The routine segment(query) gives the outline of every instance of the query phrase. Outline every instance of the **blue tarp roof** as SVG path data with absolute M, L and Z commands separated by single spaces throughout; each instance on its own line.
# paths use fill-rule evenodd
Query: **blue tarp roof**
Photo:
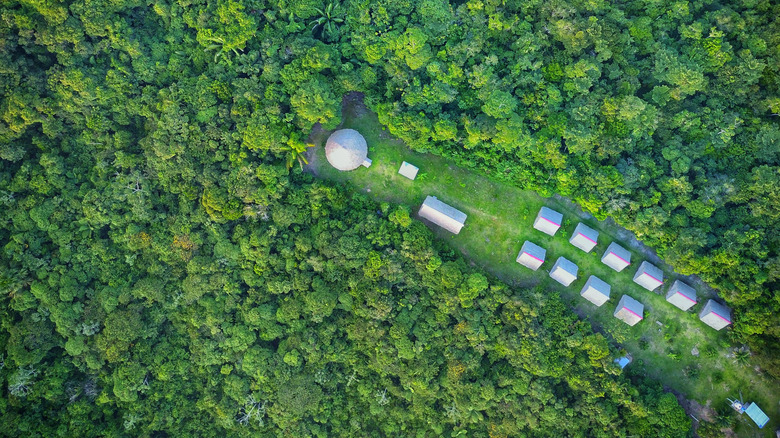
M 745 409 L 745 413 L 761 428 L 769 421 L 769 417 L 754 403 L 750 403 Z
M 630 362 L 628 358 L 626 357 L 622 357 L 614 360 L 614 362 L 618 364 L 622 370 L 626 365 Z

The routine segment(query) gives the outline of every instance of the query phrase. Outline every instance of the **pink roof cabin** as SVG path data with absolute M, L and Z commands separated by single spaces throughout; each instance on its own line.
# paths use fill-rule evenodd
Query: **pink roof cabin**
M 659 268 L 644 260 L 633 277 L 633 281 L 648 290 L 653 291 L 663 284 L 663 271 Z
M 546 250 L 543 248 L 529 241 L 525 241 L 517 257 L 516 261 L 522 265 L 527 267 L 535 271 L 544 263 L 546 255 Z
M 599 232 L 580 222 L 575 229 L 569 242 L 576 247 L 586 252 L 590 252 L 597 244 Z
M 614 317 L 618 318 L 627 324 L 633 326 L 643 320 L 643 310 L 644 308 L 643 304 L 632 298 L 626 295 L 623 295 L 614 313 Z
M 681 281 L 677 280 L 672 285 L 668 291 L 666 296 L 666 300 L 682 310 L 687 311 L 697 303 L 696 290 Z
M 534 228 L 549 235 L 554 236 L 562 223 L 563 215 L 560 213 L 547 207 L 542 207 L 537 216 L 533 225 Z
M 604 253 L 601 259 L 602 262 L 616 271 L 620 272 L 630 265 L 631 253 L 621 246 L 614 242 L 612 242 Z
M 729 308 L 711 299 L 710 299 L 702 310 L 699 315 L 700 320 L 711 327 L 717 330 L 720 330 L 732 324 L 731 317 L 731 313 Z

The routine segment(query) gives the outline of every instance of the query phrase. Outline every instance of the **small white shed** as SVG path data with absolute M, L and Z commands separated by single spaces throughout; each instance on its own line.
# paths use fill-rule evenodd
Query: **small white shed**
M 434 196 L 427 196 L 424 202 L 418 211 L 418 215 L 443 228 L 457 235 L 464 225 L 467 218 L 465 213 L 439 200 Z
M 419 170 L 419 168 L 405 161 L 404 161 L 400 167 L 398 173 L 407 178 L 414 181 Z

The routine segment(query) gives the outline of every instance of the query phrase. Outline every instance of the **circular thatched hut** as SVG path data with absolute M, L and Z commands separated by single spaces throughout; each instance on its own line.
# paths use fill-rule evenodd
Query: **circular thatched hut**
M 327 159 L 332 166 L 339 170 L 344 171 L 353 170 L 362 165 L 369 166 L 371 161 L 367 159 L 367 144 L 365 139 L 358 131 L 351 129 L 341 129 L 331 134 L 326 143 L 325 151 Z

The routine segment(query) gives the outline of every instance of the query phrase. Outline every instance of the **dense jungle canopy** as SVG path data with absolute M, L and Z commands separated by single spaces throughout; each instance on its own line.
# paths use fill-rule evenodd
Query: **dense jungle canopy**
M 342 95 L 359 91 L 389 131 L 415 149 L 441 155 L 494 178 L 547 194 L 567 195 L 600 219 L 609 216 L 637 235 L 680 273 L 700 275 L 734 309 L 733 341 L 749 345 L 755 366 L 780 378 L 780 95 L 780 4 L 767 0 L 718 1 L 398 0 L 324 2 L 312 0 L 124 1 L 10 0 L 0 5 L 0 286 L 0 434 L 8 436 L 513 436 L 688 436 L 691 424 L 673 396 L 642 376 L 620 374 L 606 340 L 565 308 L 556 294 L 540 289 L 512 289 L 481 273 L 433 237 L 405 206 L 381 205 L 289 167 L 315 123 L 328 130 L 339 126 Z

